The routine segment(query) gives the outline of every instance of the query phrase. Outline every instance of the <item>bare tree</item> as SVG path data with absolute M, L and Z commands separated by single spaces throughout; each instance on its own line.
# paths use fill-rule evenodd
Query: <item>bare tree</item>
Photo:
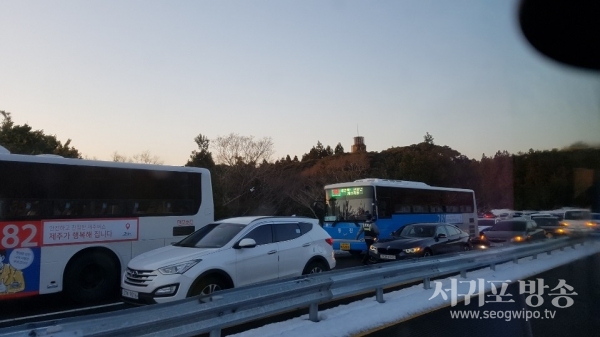
M 244 136 L 232 133 L 226 136 L 219 136 L 214 140 L 212 145 L 215 150 L 216 163 L 233 166 L 239 163 L 255 166 L 264 160 L 269 161 L 274 152 L 273 140 L 269 137 L 265 137 L 256 141 L 253 136 Z
M 153 164 L 158 165 L 162 165 L 164 162 L 157 156 L 150 153 L 151 152 L 147 150 L 137 154 L 133 155 L 132 157 L 128 157 L 120 154 L 116 151 L 112 154 L 112 159 L 114 162 L 135 163 Z

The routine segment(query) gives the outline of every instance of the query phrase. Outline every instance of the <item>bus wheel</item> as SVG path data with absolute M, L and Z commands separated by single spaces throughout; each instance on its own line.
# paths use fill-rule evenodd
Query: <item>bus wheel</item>
M 78 257 L 70 262 L 64 276 L 63 285 L 63 291 L 73 300 L 78 303 L 84 303 L 95 302 L 115 296 L 115 291 L 119 284 L 119 273 L 115 264 L 112 259 L 105 254 L 96 252 L 82 255 Z
M 224 281 L 220 277 L 216 276 L 207 276 L 209 277 L 204 277 L 193 285 L 190 289 L 187 297 L 191 297 L 199 295 L 209 295 L 217 291 L 227 289 L 228 287 Z

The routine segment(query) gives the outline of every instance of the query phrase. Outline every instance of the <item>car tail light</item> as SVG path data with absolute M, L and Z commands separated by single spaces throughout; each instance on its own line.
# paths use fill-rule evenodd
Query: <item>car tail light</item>
M 329 245 L 333 246 L 333 240 L 332 238 L 328 238 L 325 240 Z

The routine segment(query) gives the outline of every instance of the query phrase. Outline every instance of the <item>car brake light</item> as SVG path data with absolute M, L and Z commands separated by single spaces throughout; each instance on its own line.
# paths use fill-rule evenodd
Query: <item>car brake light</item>
M 333 246 L 333 240 L 332 238 L 328 238 L 325 240 L 329 245 Z

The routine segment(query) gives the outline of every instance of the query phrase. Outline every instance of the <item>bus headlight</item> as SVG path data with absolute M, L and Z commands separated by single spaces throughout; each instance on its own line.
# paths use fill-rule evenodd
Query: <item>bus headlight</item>
M 183 274 L 184 273 L 191 268 L 201 261 L 203 261 L 201 259 L 197 259 L 195 260 L 188 261 L 181 263 L 177 264 L 163 267 L 158 269 L 159 272 L 165 275 L 179 274 Z
M 422 249 L 419 247 L 414 247 L 416 248 L 404 249 L 404 252 L 409 254 L 414 253 L 416 253 L 420 251 Z

